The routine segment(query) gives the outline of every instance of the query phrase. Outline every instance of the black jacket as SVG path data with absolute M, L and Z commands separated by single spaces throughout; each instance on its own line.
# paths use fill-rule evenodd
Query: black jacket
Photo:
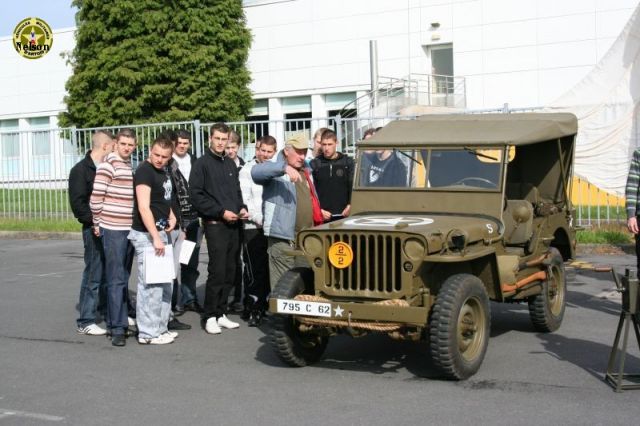
M 198 218 L 197 212 L 191 202 L 188 182 L 182 173 L 179 169 L 178 164 L 172 157 L 168 163 L 167 167 L 171 180 L 173 188 L 172 195 L 172 209 L 177 219 L 180 228 L 184 228 L 189 222 Z M 195 162 L 195 157 L 191 155 L 191 165 L 193 169 Z
M 341 214 L 344 209 L 350 202 L 352 189 L 354 170 L 354 163 L 353 159 L 339 152 L 337 158 L 332 160 L 328 159 L 321 155 L 313 159 L 310 164 L 312 171 L 315 186 L 322 209 L 329 211 L 333 214 Z
M 207 149 L 205 154 L 196 160 L 190 174 L 189 187 L 191 202 L 197 211 L 199 216 L 206 220 L 221 221 L 225 210 L 238 213 L 244 206 L 240 187 L 238 170 L 234 162 L 224 156 L 220 156 Z
M 89 204 L 90 198 L 93 188 L 96 172 L 96 167 L 93 160 L 90 155 L 92 151 L 89 151 L 83 160 L 79 161 L 70 171 L 69 176 L 69 191 L 68 189 L 69 200 L 73 214 L 79 222 L 83 224 L 83 228 L 87 228 L 93 226 L 91 210 Z

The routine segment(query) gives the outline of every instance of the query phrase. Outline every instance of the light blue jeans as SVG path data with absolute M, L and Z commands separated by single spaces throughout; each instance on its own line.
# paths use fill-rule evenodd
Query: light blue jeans
M 144 251 L 146 247 L 154 247 L 150 234 L 133 230 L 131 230 L 128 237 L 131 241 L 134 247 L 137 260 L 138 277 L 137 288 L 136 318 L 139 338 L 154 338 L 166 332 L 171 310 L 172 282 L 157 284 L 145 284 L 145 268 Z M 165 232 L 161 230 L 160 235 L 166 245 L 168 240 Z

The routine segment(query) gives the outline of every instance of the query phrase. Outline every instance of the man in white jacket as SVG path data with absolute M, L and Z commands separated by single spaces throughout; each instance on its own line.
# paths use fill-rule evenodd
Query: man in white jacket
M 256 157 L 244 165 L 239 174 L 240 185 L 244 202 L 248 209 L 248 220 L 244 228 L 244 243 L 247 248 L 242 250 L 245 266 L 244 282 L 245 290 L 245 319 L 248 315 L 248 326 L 258 326 L 267 307 L 267 297 L 269 293 L 269 263 L 267 251 L 267 241 L 262 228 L 263 222 L 262 199 L 263 186 L 255 183 L 251 176 L 251 170 L 255 165 L 269 160 L 274 156 L 276 149 L 276 140 L 271 136 L 267 135 L 260 138 L 257 143 Z

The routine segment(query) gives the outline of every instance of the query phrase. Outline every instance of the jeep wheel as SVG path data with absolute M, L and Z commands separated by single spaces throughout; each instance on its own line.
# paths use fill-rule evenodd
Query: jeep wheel
M 328 338 L 310 332 L 302 333 L 299 329 L 299 324 L 292 315 L 272 315 L 270 323 L 270 344 L 280 359 L 287 364 L 297 367 L 302 367 L 317 362 L 326 349 Z M 270 297 L 280 299 L 292 299 L 296 296 L 305 292 L 305 278 L 312 280 L 311 271 L 305 268 L 296 268 L 286 272 L 278 282 Z
M 563 260 L 561 255 L 557 249 L 551 247 L 551 260 L 547 272 L 547 279 L 543 282 L 541 294 L 529 298 L 528 303 L 531 320 L 536 330 L 542 332 L 551 332 L 557 330 L 560 326 L 562 322 L 565 310 L 566 300 L 566 277 Z
M 433 307 L 429 328 L 430 338 L 430 354 L 434 364 L 447 378 L 459 380 L 468 378 L 477 372 L 484 358 L 487 349 L 490 332 L 490 310 L 488 297 L 482 282 L 476 276 L 465 274 L 457 274 L 448 278 L 442 286 Z

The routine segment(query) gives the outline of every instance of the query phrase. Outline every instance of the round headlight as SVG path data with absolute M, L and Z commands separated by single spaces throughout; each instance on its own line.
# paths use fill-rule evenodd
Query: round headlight
M 303 248 L 305 252 L 311 256 L 318 256 L 321 254 L 323 247 L 322 240 L 318 237 L 314 235 L 310 235 L 305 237 L 303 241 Z
M 407 257 L 412 260 L 419 260 L 424 256 L 425 252 L 425 245 L 420 239 L 414 238 L 410 238 L 405 241 L 404 246 L 404 252 Z

